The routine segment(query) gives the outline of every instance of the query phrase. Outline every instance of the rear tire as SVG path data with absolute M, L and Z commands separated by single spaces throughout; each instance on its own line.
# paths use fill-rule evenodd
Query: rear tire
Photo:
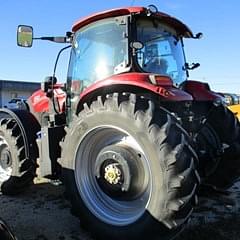
M 72 205 L 72 209 L 75 215 L 79 216 L 85 229 L 96 235 L 97 239 L 107 238 L 114 239 L 147 239 L 169 239 L 180 231 L 189 218 L 192 211 L 195 198 L 195 193 L 198 183 L 198 176 L 195 170 L 195 164 L 196 156 L 188 142 L 188 138 L 183 130 L 167 111 L 161 108 L 155 107 L 153 102 L 133 95 L 125 95 L 116 93 L 105 98 L 100 97 L 88 107 L 85 103 L 84 108 L 74 120 L 67 132 L 64 142 L 61 144 L 63 149 L 60 161 L 63 168 L 64 179 L 67 193 Z M 109 169 L 116 169 L 111 173 L 118 174 L 118 178 L 109 179 L 106 175 Z M 104 166 L 105 174 L 101 174 L 101 166 Z M 114 164 L 119 167 L 117 171 Z
M 239 179 L 240 175 L 240 124 L 238 120 L 234 114 L 228 109 L 224 106 L 218 106 L 214 112 L 214 117 L 210 117 L 208 122 L 214 129 L 218 135 L 224 148 L 224 150 L 216 169 L 213 174 L 206 179 L 206 183 L 214 186 L 218 188 L 226 189 L 230 187 Z
M 210 124 L 206 123 L 202 127 L 197 133 L 194 137 L 195 147 L 199 160 L 199 164 L 198 169 L 200 176 L 203 181 L 213 174 L 215 172 L 221 158 L 222 150 L 222 143 L 219 137 L 216 132 L 211 126 Z
M 17 194 L 21 192 L 32 183 L 32 181 L 35 175 L 36 163 L 26 157 L 26 150 L 24 146 L 23 136 L 19 127 L 16 121 L 12 118 L 5 118 L 1 119 L 0 126 L 0 188 L 3 194 L 9 195 L 13 195 Z

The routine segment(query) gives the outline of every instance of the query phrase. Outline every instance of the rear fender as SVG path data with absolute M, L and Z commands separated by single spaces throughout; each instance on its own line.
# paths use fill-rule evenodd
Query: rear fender
M 193 99 L 196 101 L 222 101 L 223 99 L 223 97 L 219 94 L 211 90 L 208 84 L 208 83 L 201 82 L 189 80 L 187 80 L 181 84 L 181 89 L 192 95 Z
M 1 108 L 0 111 L 0 120 L 6 118 L 11 118 L 15 119 L 20 128 L 23 137 L 24 145 L 26 153 L 26 157 L 30 159 L 34 159 L 38 157 L 38 150 L 35 143 L 37 136 L 37 132 L 41 131 L 40 130 L 40 126 L 38 122 L 34 116 L 28 111 L 24 110 L 14 109 Z
M 158 76 L 158 81 L 152 81 L 149 74 L 135 73 L 127 73 L 125 74 L 116 75 L 104 80 L 96 82 L 82 92 L 80 96 L 80 99 L 77 105 L 77 112 L 79 112 L 84 102 L 87 102 L 92 99 L 99 95 L 104 95 L 109 93 L 118 92 L 148 93 L 160 97 L 164 101 L 191 101 L 193 96 L 173 86 L 172 80 L 168 77 L 162 76 Z

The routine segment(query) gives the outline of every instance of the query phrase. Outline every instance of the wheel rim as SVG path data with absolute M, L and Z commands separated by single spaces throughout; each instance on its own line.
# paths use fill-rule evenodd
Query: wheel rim
M 75 176 L 77 187 L 82 199 L 88 208 L 97 218 L 106 223 L 117 226 L 123 226 L 128 225 L 138 220 L 143 214 L 148 205 L 151 196 L 152 182 L 148 160 L 145 155 L 143 150 L 136 140 L 128 133 L 120 129 L 110 126 L 100 126 L 89 131 L 82 139 L 76 153 L 75 172 Z M 106 194 L 98 183 L 95 173 L 95 166 L 97 157 L 100 151 L 105 147 L 112 144 L 124 144 L 130 146 L 137 154 L 141 156 L 141 163 L 143 164 L 145 171 L 144 181 L 146 186 L 139 196 L 134 199 L 124 200 L 118 200 Z
M 8 144 L 4 138 L 2 137 L 0 137 L 0 182 L 3 182 L 9 179 L 11 175 L 12 171 L 12 159 Z

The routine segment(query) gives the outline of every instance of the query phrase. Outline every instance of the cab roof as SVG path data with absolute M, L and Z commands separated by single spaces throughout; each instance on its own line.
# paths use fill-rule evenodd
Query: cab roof
M 119 8 L 105 11 L 96 13 L 91 15 L 87 17 L 82 18 L 75 23 L 72 28 L 72 31 L 75 32 L 82 27 L 88 24 L 95 22 L 95 21 L 111 17 L 116 17 L 125 15 L 136 14 L 146 14 L 147 12 L 147 8 L 143 7 L 127 7 L 125 8 Z M 156 12 L 151 15 L 161 20 L 165 23 L 173 27 L 177 31 L 179 35 L 189 38 L 193 37 L 193 34 L 191 30 L 183 23 L 179 20 L 167 14 L 160 12 Z

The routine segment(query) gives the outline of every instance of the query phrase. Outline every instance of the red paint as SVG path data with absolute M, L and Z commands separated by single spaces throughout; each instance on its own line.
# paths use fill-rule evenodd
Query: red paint
M 209 85 L 206 83 L 195 81 L 189 80 L 184 83 L 184 85 L 183 90 L 187 92 L 192 95 L 194 100 L 199 101 L 210 101 L 221 100 L 222 98 L 223 97 L 219 94 L 210 90 Z
M 179 89 L 174 87 L 171 79 L 167 77 L 163 76 L 158 76 L 158 80 L 157 85 L 152 84 L 149 78 L 150 74 L 144 73 L 127 73 L 123 74 L 117 75 L 111 77 L 104 80 L 99 81 L 93 84 L 82 92 L 80 96 L 81 100 L 82 99 L 89 94 L 97 89 L 115 85 L 126 85 L 126 90 L 128 86 L 132 86 L 142 88 L 148 90 L 157 94 L 163 97 L 167 100 L 172 101 L 183 101 L 192 100 L 192 96 L 187 93 Z
M 116 75 L 101 81 L 96 82 L 86 89 L 80 94 L 80 99 L 82 100 L 86 97 L 91 93 L 98 89 L 104 88 L 110 86 L 122 85 L 126 85 L 126 90 L 128 86 L 131 86 L 141 88 L 150 91 L 163 97 L 163 99 L 170 101 L 192 101 L 192 96 L 186 92 L 174 87 L 171 79 L 165 76 L 157 76 L 158 80 L 155 85 L 150 82 L 149 74 L 145 73 L 126 73 L 124 74 Z M 49 112 L 49 99 L 44 92 L 40 89 L 32 94 L 32 95 L 28 100 L 32 107 L 34 112 Z M 63 112 L 64 110 L 66 98 L 66 93 L 62 89 L 63 85 L 58 84 L 54 86 L 54 94 L 58 101 L 60 108 L 60 112 Z
M 87 17 L 85 17 L 81 19 L 74 24 L 71 31 L 75 32 L 82 27 L 99 20 L 104 19 L 111 17 L 115 17 L 120 16 L 134 14 L 141 14 L 146 13 L 147 9 L 142 7 L 130 7 L 126 8 L 122 8 L 114 9 L 106 11 L 93 14 Z M 177 19 L 167 14 L 161 12 L 157 12 L 157 13 L 151 15 L 153 16 L 160 19 L 164 23 L 168 24 L 178 31 L 177 32 L 185 37 L 193 37 L 193 35 L 190 29 L 183 23 Z
M 49 98 L 45 95 L 47 94 L 40 89 L 39 90 L 33 93 L 28 100 L 30 103 L 32 107 L 34 112 L 48 112 L 49 110 Z M 62 89 L 63 85 L 61 84 L 56 84 L 54 87 L 54 96 L 56 97 L 59 104 L 60 110 L 61 113 L 62 111 L 63 113 L 65 104 L 66 96 L 65 92 Z

